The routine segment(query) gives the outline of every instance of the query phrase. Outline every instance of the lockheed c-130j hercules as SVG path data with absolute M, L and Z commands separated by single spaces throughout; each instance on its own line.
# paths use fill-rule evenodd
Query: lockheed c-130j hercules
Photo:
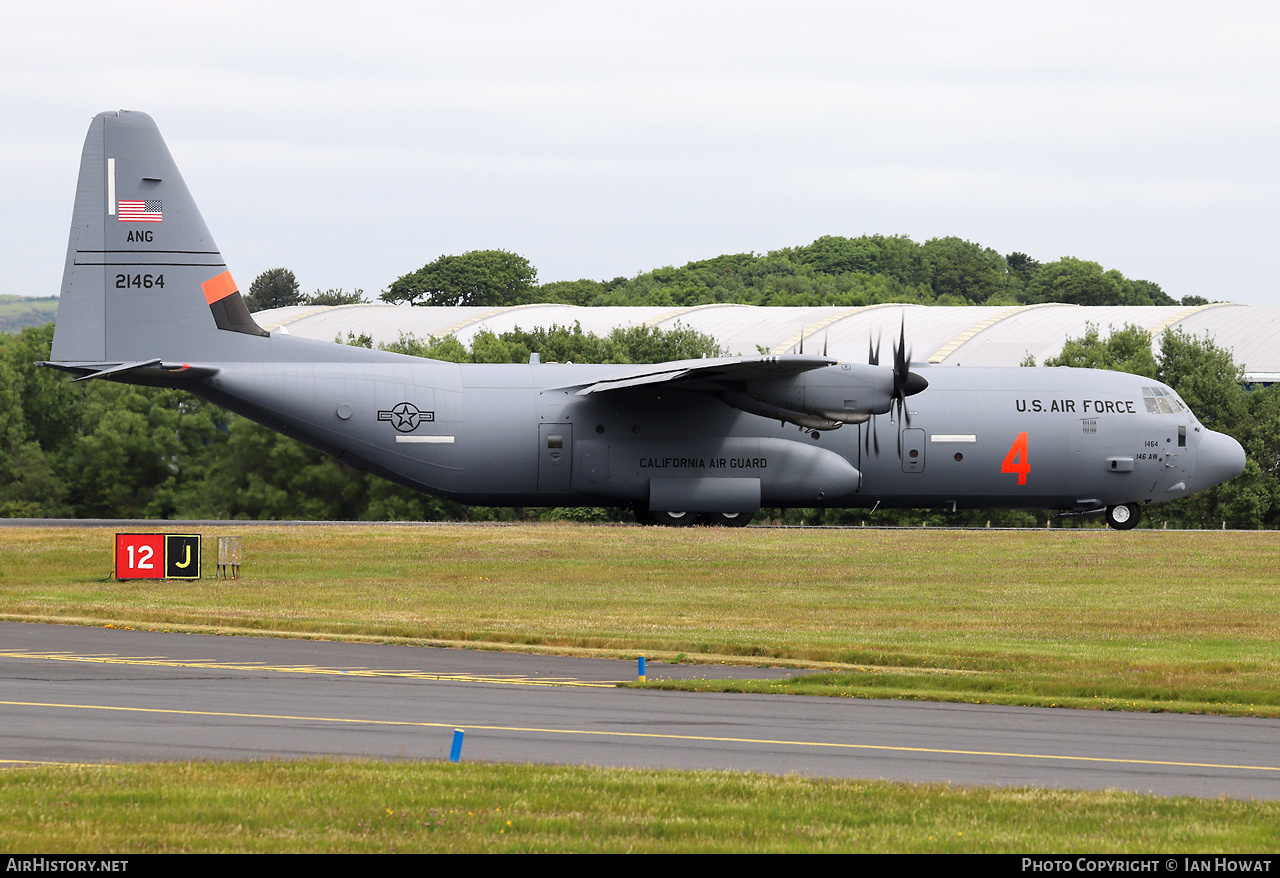
M 455 364 L 266 332 L 252 318 L 151 117 L 122 110 L 94 118 L 83 151 L 50 365 L 85 379 L 178 387 L 322 450 L 345 464 L 444 498 L 484 505 L 625 505 L 658 522 L 744 524 L 761 507 L 1005 507 L 1105 514 L 1113 528 L 1133 527 L 1143 505 L 1183 497 L 1240 475 L 1246 463 L 1236 440 L 1203 427 L 1170 387 L 1133 374 L 1068 368 L 933 368 L 911 365 L 904 332 L 881 365 L 878 342 L 864 364 L 809 354 L 715 358 L 636 366 L 537 363 L 505 365 Z

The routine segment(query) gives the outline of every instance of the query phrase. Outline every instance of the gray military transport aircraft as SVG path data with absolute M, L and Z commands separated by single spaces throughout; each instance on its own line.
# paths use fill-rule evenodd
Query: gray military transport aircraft
M 887 365 L 880 365 L 878 342 L 864 364 L 809 354 L 715 358 L 636 366 L 531 363 L 508 365 L 454 364 L 266 332 L 254 322 L 153 120 L 142 112 L 101 113 L 93 121 L 84 144 L 50 366 L 86 378 L 183 389 L 324 451 L 342 462 L 421 491 L 473 505 L 625 505 L 659 523 L 744 525 L 760 507 L 1007 507 L 1104 514 L 1112 528 L 1133 528 L 1144 504 L 1180 498 L 1238 476 L 1246 464 L 1242 448 L 1233 438 L 1204 428 L 1172 389 L 1149 378 L 1108 371 L 1059 368 L 932 368 L 911 364 L 902 333 Z

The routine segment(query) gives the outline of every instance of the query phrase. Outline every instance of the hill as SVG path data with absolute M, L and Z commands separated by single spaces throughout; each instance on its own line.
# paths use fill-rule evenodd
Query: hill
M 24 328 L 40 326 L 54 321 L 59 300 L 57 296 L 41 297 L 27 297 L 12 295 L 0 295 L 0 332 L 15 332 Z

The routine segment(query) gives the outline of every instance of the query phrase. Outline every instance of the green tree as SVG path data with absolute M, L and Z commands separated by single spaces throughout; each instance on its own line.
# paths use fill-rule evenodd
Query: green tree
M 543 363 L 562 362 L 626 364 L 654 363 L 725 355 L 713 337 L 679 324 L 668 330 L 644 326 L 615 328 L 605 337 L 583 331 L 579 322 L 570 327 L 556 325 L 528 330 L 517 328 L 497 335 L 487 330 L 475 334 L 470 350 L 452 336 L 424 341 L 403 334 L 397 342 L 381 345 L 381 349 L 411 355 L 462 363 L 528 363 L 531 353 L 537 352 Z M 362 340 L 351 335 L 348 344 L 361 344 Z
M 1105 271 L 1099 263 L 1066 257 L 1055 262 L 1042 266 L 1029 287 L 1027 294 L 1030 302 L 1059 302 L 1083 305 L 1114 305 L 1122 303 L 1123 293 L 1121 285 L 1123 278 L 1117 271 Z
M 459 256 L 444 255 L 420 269 L 397 279 L 381 296 L 382 300 L 393 303 L 404 302 L 414 305 L 454 306 L 460 305 L 493 306 L 521 304 L 532 300 L 535 292 L 536 270 L 524 257 L 501 250 L 470 251 Z
M 1248 392 L 1244 419 L 1235 427 L 1234 433 L 1245 449 L 1247 457 L 1245 474 L 1215 489 L 1216 495 L 1235 526 L 1252 527 L 1274 527 L 1280 524 L 1280 386 L 1273 385 Z
M 1146 280 L 1129 280 L 1116 270 L 1104 270 L 1099 263 L 1068 257 L 1040 267 L 1028 284 L 1024 297 L 1028 303 L 1059 302 L 1094 306 L 1125 305 L 1177 305 L 1176 301 L 1163 292 L 1159 285 Z
M 323 453 L 246 419 L 238 418 L 233 423 L 225 450 L 212 467 L 208 484 L 209 502 L 219 517 L 257 519 L 358 520 L 364 491 L 364 476 L 344 467 Z
M 70 468 L 67 461 L 78 427 L 80 403 L 89 391 L 84 385 L 74 385 L 55 370 L 35 368 L 35 362 L 49 359 L 53 325 L 23 329 L 20 333 L 0 335 L 0 517 L 61 517 L 73 514 L 66 474 Z
M 586 306 L 594 305 L 599 297 L 609 291 L 610 285 L 604 282 L 582 279 L 583 280 L 550 282 L 542 285 L 537 289 L 535 297 L 537 301 Z
M 253 312 L 301 304 L 303 300 L 299 290 L 299 285 L 292 271 L 285 268 L 275 268 L 263 272 L 252 282 L 248 295 L 245 300 L 248 311 Z
M 335 306 L 357 304 L 365 302 L 363 289 L 355 289 L 349 293 L 340 288 L 322 291 L 318 289 L 312 294 L 302 297 L 302 303 L 314 306 Z
M 1041 267 L 1041 263 L 1022 252 L 1014 252 L 1005 257 L 1011 275 L 1017 282 L 1020 288 L 1024 290 L 1029 286 Z
M 1175 389 L 1202 421 L 1213 429 L 1232 433 L 1243 419 L 1248 407 L 1247 393 L 1243 385 L 1243 369 L 1235 364 L 1230 351 L 1215 345 L 1208 335 L 1198 338 L 1178 329 L 1169 329 L 1161 336 L 1158 378 Z
M 1113 330 L 1105 341 L 1101 340 L 1097 325 L 1088 324 L 1084 337 L 1077 339 L 1067 339 L 1060 354 L 1046 360 L 1044 366 L 1068 366 L 1082 368 L 1098 368 L 1132 373 L 1156 378 L 1159 368 L 1152 351 L 1150 334 L 1140 326 L 1127 324 L 1120 330 Z
M 21 403 L 21 388 L 16 373 L 7 362 L 0 360 L 0 517 L 29 517 L 44 514 L 45 508 L 41 501 L 48 499 L 48 492 L 52 490 L 61 495 L 66 493 L 64 485 L 54 489 L 49 482 L 53 476 L 43 452 L 32 437 L 32 431 L 26 420 Z
M 811 245 L 773 252 L 769 256 L 785 256 L 797 264 L 812 268 L 819 273 L 833 275 L 855 272 L 886 275 L 908 285 L 926 283 L 929 276 L 929 268 L 921 247 L 905 235 L 893 236 L 871 235 L 853 239 L 834 236 L 825 236 L 816 240 Z
M 173 518 L 188 512 L 193 505 L 199 505 L 210 465 L 219 458 L 226 439 L 229 414 L 180 390 L 137 387 L 96 380 L 82 400 L 78 429 L 65 460 L 65 479 L 70 487 L 76 516 L 89 517 Z
M 1128 287 L 1128 292 L 1123 304 L 1143 306 L 1170 306 L 1180 304 L 1165 293 L 1159 285 L 1153 282 L 1144 280 L 1127 281 Z
M 960 304 L 982 303 L 1011 289 L 1008 267 L 1005 258 L 994 250 L 954 237 L 931 239 L 922 246 L 922 254 L 929 268 L 930 283 L 935 297 L 952 296 Z

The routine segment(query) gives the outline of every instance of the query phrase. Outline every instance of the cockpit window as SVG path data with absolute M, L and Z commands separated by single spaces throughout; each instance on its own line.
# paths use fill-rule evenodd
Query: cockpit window
M 1147 412 L 1171 414 L 1180 413 L 1187 410 L 1185 404 L 1170 390 L 1163 387 L 1143 387 L 1144 402 Z

